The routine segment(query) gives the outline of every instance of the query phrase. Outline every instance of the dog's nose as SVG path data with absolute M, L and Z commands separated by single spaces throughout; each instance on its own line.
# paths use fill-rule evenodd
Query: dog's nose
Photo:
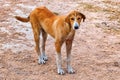
M 74 25 L 74 29 L 78 29 L 79 28 L 79 24 L 76 22 L 75 21 L 73 27 Z
M 75 30 L 76 29 L 80 28 L 78 26 L 74 26 Z

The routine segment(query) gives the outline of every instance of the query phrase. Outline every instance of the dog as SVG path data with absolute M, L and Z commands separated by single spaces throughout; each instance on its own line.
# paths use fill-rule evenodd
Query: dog
M 85 15 L 77 11 L 71 11 L 67 16 L 65 15 L 57 15 L 52 12 L 44 6 L 40 6 L 42 7 L 39 7 L 33 10 L 27 18 L 24 18 L 19 16 L 15 16 L 16 19 L 23 22 L 30 22 L 32 26 L 34 37 L 35 42 L 36 46 L 35 48 L 38 55 L 39 56 L 38 61 L 39 64 L 45 64 L 48 59 L 45 53 L 45 45 L 47 37 L 47 34 L 51 35 L 55 40 L 56 57 L 57 70 L 58 74 L 62 75 L 65 74 L 64 69 L 63 71 L 61 64 L 62 66 L 61 49 L 62 45 L 65 41 L 66 46 L 67 60 L 67 72 L 71 74 L 75 73 L 75 72 L 71 66 L 71 55 L 72 43 L 74 38 L 75 32 L 78 28 L 79 29 L 80 24 L 83 19 L 83 23 L 86 18 Z M 40 43 L 39 37 L 42 32 L 42 51 L 40 51 L 40 47 L 39 43 Z

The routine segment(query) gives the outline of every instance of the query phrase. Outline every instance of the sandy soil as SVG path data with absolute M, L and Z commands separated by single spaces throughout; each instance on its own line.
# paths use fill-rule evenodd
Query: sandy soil
M 120 4 L 120 0 L 28 0 L 0 0 L 0 6 L 1 4 L 0 11 L 0 80 L 120 80 Z M 27 17 L 31 11 L 32 10 L 36 7 L 41 6 L 41 5 L 45 5 L 46 6 L 52 11 L 57 12 L 60 14 L 66 14 L 70 11 L 73 10 L 77 10 L 85 14 L 87 18 L 85 22 L 80 24 L 81 25 L 80 29 L 76 31 L 75 40 L 74 38 L 72 53 L 72 65 L 76 72 L 75 74 L 66 74 L 62 76 L 57 74 L 56 70 L 55 57 L 54 40 L 49 36 L 47 41 L 46 52 L 48 56 L 48 60 L 46 64 L 44 65 L 38 65 L 37 60 L 37 55 L 34 49 L 34 41 L 31 27 L 30 23 L 23 23 L 16 20 L 14 18 L 15 15 L 20 15 L 24 17 Z M 62 48 L 63 66 L 64 69 L 66 69 L 66 63 L 65 44 Z

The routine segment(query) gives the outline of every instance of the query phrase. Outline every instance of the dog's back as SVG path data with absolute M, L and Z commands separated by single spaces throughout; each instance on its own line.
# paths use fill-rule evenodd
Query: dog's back
M 49 10 L 45 7 L 39 7 L 37 8 L 31 12 L 30 17 L 34 16 L 33 15 L 37 18 L 40 20 L 38 21 L 42 21 L 46 19 L 46 18 L 50 18 L 56 15 L 54 14 Z
M 43 6 L 44 7 L 39 7 L 33 10 L 27 18 L 24 18 L 19 16 L 15 16 L 16 19 L 23 22 L 29 22 L 32 17 L 34 17 L 38 20 L 40 21 L 44 21 L 44 19 L 53 17 L 54 16 L 59 14 L 57 14 L 52 12 L 45 7 Z

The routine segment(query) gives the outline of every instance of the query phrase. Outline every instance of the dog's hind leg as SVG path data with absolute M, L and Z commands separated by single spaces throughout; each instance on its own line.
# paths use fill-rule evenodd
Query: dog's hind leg
M 39 59 L 38 62 L 40 64 L 45 64 L 45 60 L 42 58 L 40 48 L 40 44 L 39 46 L 40 42 L 40 39 L 41 27 L 37 21 L 34 17 L 31 17 L 31 21 L 30 21 L 33 29 L 34 37 L 36 47 L 35 48 L 37 53 L 39 57 L 37 58 Z
M 45 45 L 47 38 L 47 33 L 42 29 L 41 28 L 42 34 L 42 44 L 41 48 L 42 46 L 42 51 L 41 56 L 43 59 L 43 60 L 47 61 L 48 59 L 45 53 Z

